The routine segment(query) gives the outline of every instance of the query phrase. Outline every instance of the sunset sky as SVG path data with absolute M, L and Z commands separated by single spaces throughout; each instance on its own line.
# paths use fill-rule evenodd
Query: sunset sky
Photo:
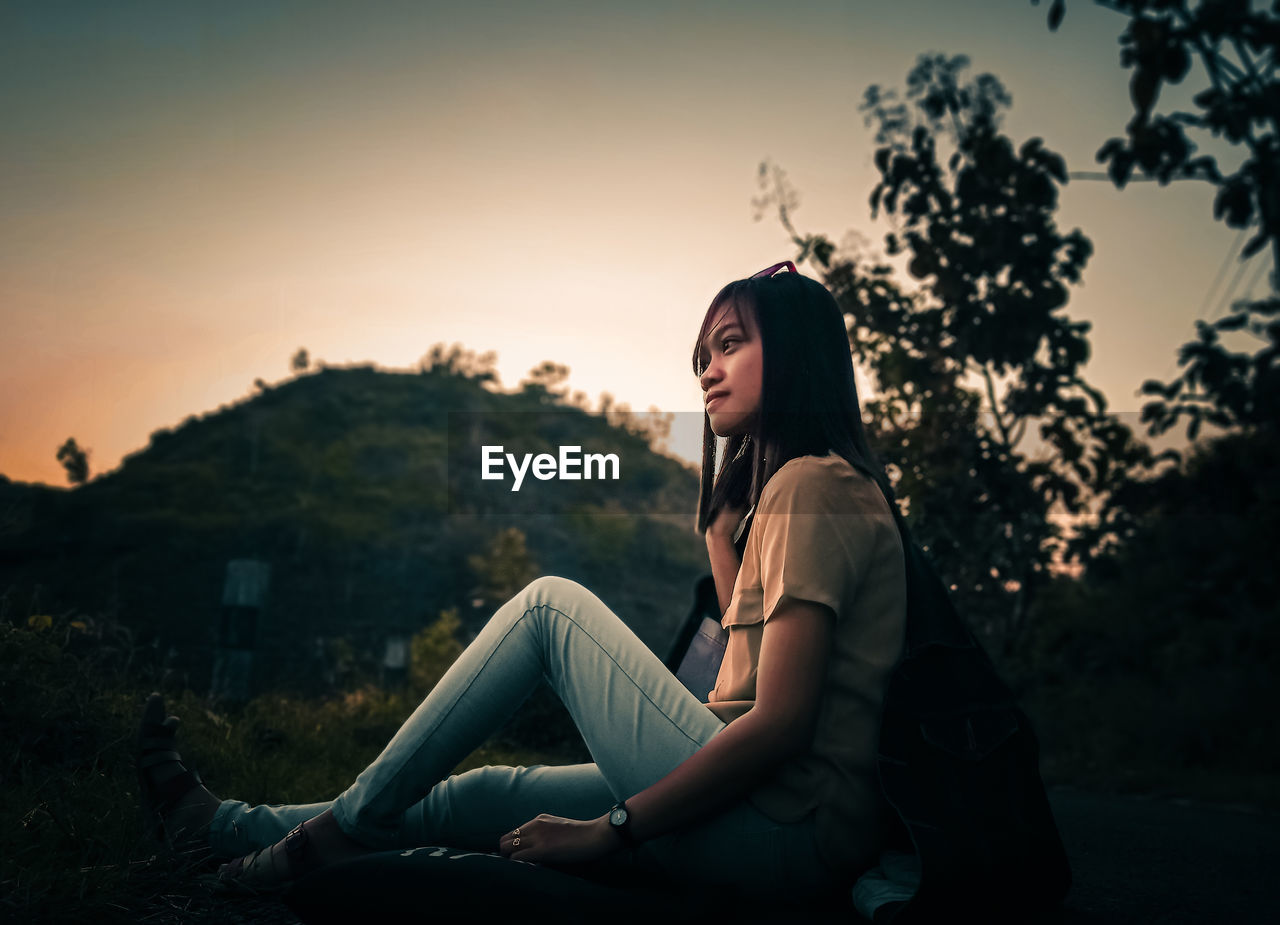
M 973 73 L 994 72 L 1014 96 L 1004 127 L 1017 143 L 1038 134 L 1076 170 L 1097 170 L 1093 154 L 1132 114 L 1116 41 L 1124 18 L 1075 0 L 1056 34 L 1029 0 L 770 3 L 352 3 L 225 0 L 216 4 L 0 0 L 0 469 L 10 479 L 67 484 L 54 450 L 70 435 L 90 450 L 93 475 L 113 469 L 157 429 L 250 395 L 254 379 L 282 380 L 299 346 L 323 362 L 409 369 L 438 341 L 496 353 L 502 382 L 510 389 L 543 359 L 570 366 L 569 386 L 595 399 L 605 390 L 637 410 L 698 411 L 702 402 L 687 360 L 702 312 L 720 285 L 794 254 L 776 218 L 752 221 L 758 164 L 766 158 L 784 168 L 801 197 L 797 227 L 839 238 L 855 230 L 880 247 L 887 225 L 869 218 L 873 141 L 856 108 L 869 83 L 899 86 L 920 52 L 967 53 Z M 1172 376 L 1176 347 L 1193 336 L 1192 319 L 1218 313 L 1226 291 L 1261 293 L 1269 283 L 1258 261 L 1218 276 L 1238 234 L 1213 222 L 1207 184 L 1113 186 L 1079 179 L 1063 189 L 1059 226 L 1082 229 L 1096 249 L 1066 313 L 1093 322 L 1093 357 L 1085 373 L 1119 412 L 1136 412 L 1141 381 Z

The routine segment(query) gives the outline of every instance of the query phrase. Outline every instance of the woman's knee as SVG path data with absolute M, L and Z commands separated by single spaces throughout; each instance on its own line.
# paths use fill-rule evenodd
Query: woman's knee
M 530 606 L 547 605 L 551 606 L 564 605 L 577 600 L 585 593 L 589 593 L 583 585 L 571 579 L 556 575 L 544 575 L 530 582 L 518 595 Z
M 532 625 L 538 627 L 538 632 L 546 632 L 563 619 L 578 627 L 587 626 L 594 627 L 593 632 L 604 631 L 605 626 L 621 622 L 587 587 L 574 580 L 557 575 L 546 575 L 532 581 L 493 614 L 490 622 L 502 630 L 511 627 L 532 616 Z

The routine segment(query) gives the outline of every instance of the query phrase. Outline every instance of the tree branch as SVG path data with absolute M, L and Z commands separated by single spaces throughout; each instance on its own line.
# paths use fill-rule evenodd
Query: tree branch
M 1009 434 L 995 395 L 993 380 L 988 365 L 984 362 L 981 367 L 986 386 L 988 398 L 991 404 L 992 410 L 1001 438 L 1006 453 L 1010 453 L 1013 447 L 1009 440 Z

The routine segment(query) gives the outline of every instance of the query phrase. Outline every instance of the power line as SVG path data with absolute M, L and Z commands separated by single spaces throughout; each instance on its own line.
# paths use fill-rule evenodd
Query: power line
M 1218 288 L 1225 277 L 1232 258 L 1239 249 L 1249 229 L 1247 227 L 1241 229 L 1235 240 L 1229 247 L 1214 279 L 1199 307 L 1196 317 L 1203 317 Z
M 1197 315 L 1207 321 L 1211 321 L 1222 314 L 1224 310 L 1232 304 L 1241 279 L 1252 258 L 1241 260 L 1235 275 L 1225 292 L 1225 296 L 1211 316 L 1205 317 L 1206 311 L 1226 273 L 1227 269 L 1249 230 L 1250 225 L 1240 230 L 1235 240 L 1230 246 L 1215 278 L 1202 301 Z M 1161 376 L 1160 381 L 1167 380 L 1178 366 L 1178 355 L 1176 351 Z M 1251 292 L 1257 281 L 1257 273 L 1246 292 Z M 1260 269 L 1266 269 L 1266 260 L 1260 262 Z
M 1069 180 L 1108 181 L 1113 181 L 1109 173 L 1098 171 L 1068 171 L 1067 175 Z M 1158 180 L 1158 178 L 1139 174 L 1130 176 L 1125 182 L 1149 182 Z M 1176 178 L 1179 179 L 1193 179 L 1191 178 Z
M 1242 298 L 1252 298 L 1253 292 L 1259 281 L 1266 270 L 1268 265 L 1268 260 L 1259 261 L 1257 270 L 1254 274 L 1244 291 Z
M 1249 265 L 1249 260 L 1241 260 L 1239 267 L 1221 302 L 1212 314 L 1204 320 L 1212 321 L 1225 312 L 1235 300 L 1235 295 L 1245 271 Z M 1265 261 L 1261 262 L 1265 267 Z

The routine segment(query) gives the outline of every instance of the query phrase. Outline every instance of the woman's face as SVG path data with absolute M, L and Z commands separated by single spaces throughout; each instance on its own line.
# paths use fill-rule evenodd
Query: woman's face
M 704 393 L 704 402 L 712 431 L 720 438 L 751 431 L 760 408 L 762 391 L 762 345 L 757 333 L 748 330 L 735 308 L 730 307 L 717 321 L 700 346 L 700 354 L 706 364 L 700 379 L 700 385 Z

